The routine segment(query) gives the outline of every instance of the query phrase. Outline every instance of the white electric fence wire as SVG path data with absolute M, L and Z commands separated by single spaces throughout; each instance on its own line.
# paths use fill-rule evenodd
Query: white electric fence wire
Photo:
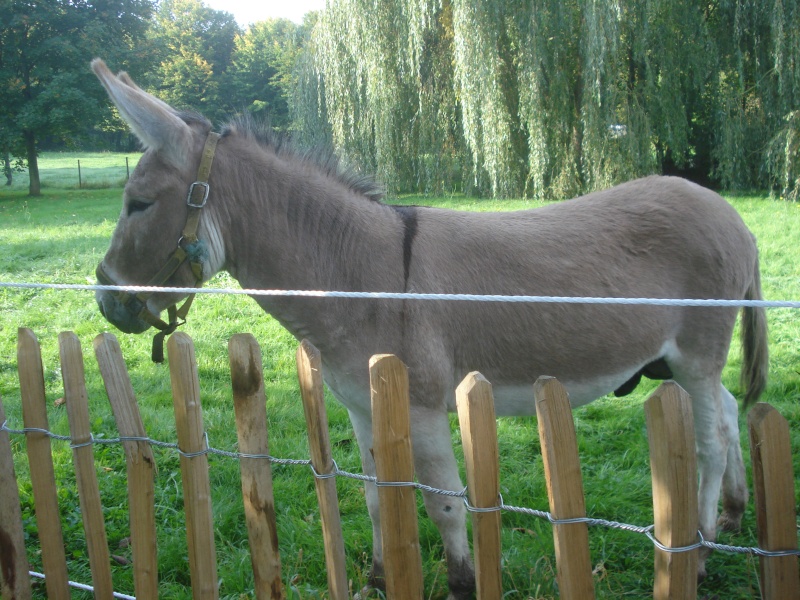
M 326 291 L 322 290 L 277 290 L 253 289 L 141 286 L 93 285 L 85 284 L 55 284 L 16 282 L 0 282 L 0 288 L 93 291 L 123 291 L 135 293 L 146 292 L 185 294 L 216 294 L 283 297 L 336 298 L 388 300 L 453 301 L 528 303 L 605 304 L 716 307 L 800 308 L 800 301 L 735 300 L 727 299 L 614 298 L 610 297 L 580 297 L 517 295 L 495 295 L 432 293 L 367 292 Z

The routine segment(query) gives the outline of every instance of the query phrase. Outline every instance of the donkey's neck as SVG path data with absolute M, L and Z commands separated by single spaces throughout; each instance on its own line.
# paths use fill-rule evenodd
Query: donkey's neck
M 402 215 L 392 208 L 358 194 L 336 177 L 300 158 L 281 156 L 262 148 L 259 153 L 246 155 L 244 160 L 226 160 L 217 172 L 226 172 L 221 201 L 226 204 L 226 268 L 243 288 L 354 291 L 404 291 L 404 223 Z M 295 298 L 283 299 L 261 296 L 256 300 L 297 336 L 310 336 L 304 329 L 324 326 L 318 315 L 309 315 L 308 304 Z

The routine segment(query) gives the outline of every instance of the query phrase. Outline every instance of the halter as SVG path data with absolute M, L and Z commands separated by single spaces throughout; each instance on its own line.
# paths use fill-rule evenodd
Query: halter
M 145 286 L 152 287 L 162 286 L 181 266 L 184 262 L 188 261 L 194 275 L 196 287 L 202 287 L 202 242 L 198 241 L 197 233 L 201 210 L 206 204 L 210 193 L 209 176 L 220 134 L 210 132 L 206 140 L 198 170 L 197 180 L 189 186 L 186 203 L 189 208 L 186 222 L 176 248 L 165 264 Z M 185 322 L 195 294 L 190 294 L 179 308 L 176 303 L 167 308 L 169 320 L 168 324 L 147 308 L 147 301 L 155 292 L 141 292 L 134 294 L 123 291 L 110 292 L 119 302 L 140 319 L 160 330 L 153 339 L 152 358 L 154 362 L 160 363 L 164 361 L 163 340 Z M 96 275 L 99 282 L 104 285 L 116 285 L 104 269 L 101 261 L 96 270 Z

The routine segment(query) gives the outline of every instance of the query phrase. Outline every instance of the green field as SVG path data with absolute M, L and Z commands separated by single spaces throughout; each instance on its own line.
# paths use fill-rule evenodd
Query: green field
M 99 315 L 92 292 L 0 289 L 0 391 L 11 428 L 22 428 L 16 360 L 17 327 L 32 328 L 42 347 L 51 429 L 60 435 L 69 433 L 65 407 L 53 405 L 63 394 L 57 344 L 58 332 L 75 331 L 83 346 L 93 434 L 107 439 L 118 436 L 92 350 L 92 339 L 103 331 L 117 334 L 150 437 L 171 442 L 176 441 L 168 368 L 150 363 L 151 335 L 136 336 L 119 333 Z M 235 333 L 252 332 L 262 346 L 272 456 L 308 459 L 305 424 L 294 368 L 295 340 L 245 296 L 200 295 L 184 329 L 195 341 L 206 427 L 212 447 L 236 450 L 226 341 Z M 93 283 L 94 269 L 106 250 L 120 207 L 120 188 L 82 190 L 45 187 L 43 197 L 32 199 L 19 190 L 0 191 L 0 282 Z M 574 412 L 589 516 L 641 525 L 653 523 L 647 438 L 641 402 L 654 385 L 648 383 L 626 398 L 604 398 Z M 285 583 L 293 598 L 326 598 L 326 574 L 313 479 L 307 467 L 273 467 L 280 545 Z M 729 198 L 759 239 L 765 297 L 772 300 L 800 300 L 800 206 L 750 195 Z M 228 458 L 210 458 L 221 597 L 254 598 L 239 484 L 238 464 Z M 551 525 L 535 518 L 507 513 L 503 515 L 503 568 L 506 599 L 557 598 Z M 593 527 L 589 535 L 598 598 L 639 598 L 652 596 L 653 547 L 646 537 Z M 163 598 L 190 598 L 178 456 L 170 450 L 155 450 L 158 472 L 156 495 L 161 593 Z M 502 495 L 507 504 L 546 510 L 547 500 L 535 419 L 505 418 L 498 420 Z M 791 423 L 794 449 L 800 449 L 800 372 L 799 363 L 800 314 L 788 309 L 771 309 L 769 315 L 771 349 L 771 380 L 765 396 Z M 118 546 L 128 535 L 124 458 L 120 446 L 94 447 L 112 554 L 130 558 L 130 549 Z M 71 579 L 89 584 L 90 578 L 69 446 L 61 441 L 53 444 Z M 355 590 L 365 581 L 372 533 L 360 483 L 343 479 L 338 483 L 350 579 Z M 758 562 L 751 557 L 716 553 L 708 561 L 709 577 L 699 588 L 700 598 L 748 599 L 758 597 Z M 423 515 L 419 522 L 428 597 L 447 597 L 441 543 L 433 524 Z M 41 570 L 24 439 L 12 437 L 32 569 Z M 361 471 L 358 453 L 345 411 L 329 398 L 328 409 L 335 459 L 342 470 Z M 511 209 L 533 205 L 525 201 L 484 201 L 462 198 L 436 199 L 415 197 L 402 202 L 483 210 Z M 720 536 L 722 542 L 743 546 L 756 545 L 754 511 L 750 502 L 741 534 Z M 116 591 L 133 593 L 131 565 L 113 564 Z M 724 383 L 738 393 L 739 345 L 735 342 Z M 210 284 L 219 287 L 237 286 L 228 275 L 220 275 Z M 460 446 L 455 417 L 452 438 Z M 800 475 L 800 458 L 795 461 L 795 479 Z M 38 585 L 36 597 L 44 598 L 44 586 Z M 750 458 L 743 430 L 746 464 Z
M 133 171 L 141 155 L 140 151 L 125 154 L 106 152 L 44 152 L 39 157 L 41 185 L 43 189 L 93 189 L 119 187 L 124 185 L 129 173 Z M 28 171 L 14 173 L 11 191 L 27 190 L 29 183 Z M 6 185 L 3 190 L 10 190 Z

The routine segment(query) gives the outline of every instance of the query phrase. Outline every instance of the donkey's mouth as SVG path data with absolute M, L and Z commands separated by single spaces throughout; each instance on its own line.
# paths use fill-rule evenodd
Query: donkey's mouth
M 124 305 L 117 300 L 112 294 L 102 291 L 96 292 L 96 299 L 100 312 L 107 320 L 121 331 L 125 333 L 131 333 L 136 334 L 144 332 L 152 326 L 134 314 Z

